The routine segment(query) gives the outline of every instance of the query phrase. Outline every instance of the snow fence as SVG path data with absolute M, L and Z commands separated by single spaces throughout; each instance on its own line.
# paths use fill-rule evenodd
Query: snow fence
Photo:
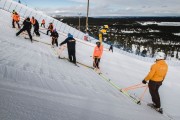
M 84 36 L 86 36 L 86 34 L 66 24 L 51 17 L 45 14 L 41 11 L 36 10 L 28 7 L 22 4 L 20 4 L 17 2 L 10 0 L 0 0 L 0 8 L 9 12 L 12 12 L 14 10 L 23 18 L 30 17 L 34 16 L 38 21 L 42 21 L 43 19 L 47 22 L 45 23 L 53 23 L 57 31 L 63 33 L 67 35 L 67 33 L 71 33 L 75 38 L 80 40 L 84 40 Z M 118 52 L 125 55 L 130 56 L 137 59 L 148 62 L 154 62 L 155 60 L 155 58 L 144 57 L 133 54 L 117 48 L 114 48 L 114 51 Z M 180 61 L 178 60 L 167 60 L 167 63 L 172 66 L 180 66 Z M 94 43 L 98 40 L 92 37 L 88 36 L 88 38 L 89 42 Z M 109 45 L 104 43 L 104 47 L 107 48 L 109 48 Z

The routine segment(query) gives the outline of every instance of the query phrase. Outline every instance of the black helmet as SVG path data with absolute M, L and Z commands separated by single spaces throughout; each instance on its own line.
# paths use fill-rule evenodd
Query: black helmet
M 27 16 L 26 20 L 30 21 L 30 18 L 28 17 Z
M 98 40 L 96 43 L 97 45 L 101 43 L 99 42 Z

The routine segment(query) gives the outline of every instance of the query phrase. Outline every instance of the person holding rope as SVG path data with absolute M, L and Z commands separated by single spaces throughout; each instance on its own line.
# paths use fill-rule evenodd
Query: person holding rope
M 97 46 L 95 46 L 93 54 L 93 59 L 94 59 L 93 63 L 93 67 L 98 68 L 96 69 L 100 69 L 99 65 L 100 61 L 103 51 L 103 47 L 99 41 L 97 42 L 96 43 Z
M 69 60 L 69 61 L 74 63 L 75 65 L 76 63 L 76 57 L 75 50 L 76 40 L 73 38 L 73 34 L 72 36 L 69 32 L 68 35 L 68 37 L 59 45 L 62 46 L 62 45 L 67 43 L 68 52 Z
M 54 28 L 53 23 L 50 23 L 48 27 L 47 34 L 48 35 L 49 31 L 51 34 Z
M 20 31 L 16 33 L 16 37 L 17 36 L 24 31 L 28 31 L 27 32 L 31 41 L 32 43 L 32 36 L 30 31 L 31 29 L 31 25 L 30 18 L 28 17 L 24 20 L 23 25 L 23 27 Z
M 20 22 L 20 17 L 18 13 L 16 12 L 12 15 L 13 19 L 13 23 L 12 22 L 13 28 L 15 28 L 15 24 L 14 23 L 16 23 L 17 24 L 19 29 L 20 29 L 19 20 Z
M 41 23 L 41 28 L 43 26 L 45 29 L 45 20 L 43 19 Z
M 55 30 L 57 29 L 54 29 L 51 35 L 52 39 L 52 47 L 54 47 L 54 42 L 58 48 L 58 39 L 59 35 L 57 31 Z
M 40 36 L 39 29 L 39 24 L 37 20 L 33 17 L 32 17 L 30 21 L 31 21 L 31 25 L 32 24 L 34 28 L 34 33 L 37 35 L 35 36 Z
M 147 105 L 154 107 L 158 112 L 163 113 L 163 108 L 162 110 L 161 105 L 159 93 L 158 91 L 164 80 L 168 70 L 168 66 L 164 59 L 165 59 L 165 53 L 161 52 L 158 52 L 156 56 L 156 63 L 151 66 L 151 69 L 149 73 L 144 79 L 142 82 L 144 84 L 146 84 L 148 80 L 149 80 L 149 81 L 148 85 L 150 94 L 152 98 L 152 102 L 154 103 L 150 103 Z

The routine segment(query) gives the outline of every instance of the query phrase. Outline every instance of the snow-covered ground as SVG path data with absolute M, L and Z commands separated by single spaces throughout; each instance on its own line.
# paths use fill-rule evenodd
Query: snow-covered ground
M 78 120 L 118 120 L 116 119 L 125 120 L 164 120 L 168 119 L 146 106 L 146 103 L 151 101 L 149 93 L 147 92 L 141 105 L 138 105 L 131 101 L 131 99 L 121 93 L 92 70 L 83 66 L 77 67 L 65 60 L 57 59 L 57 57 L 49 45 L 38 42 L 31 43 L 29 40 L 25 39 L 21 36 L 16 37 L 15 34 L 17 30 L 11 28 L 11 14 L 0 9 L 0 91 L 0 120 Z M 109 52 L 105 49 L 100 65 L 101 71 L 119 87 L 124 88 L 141 82 L 148 72 L 152 63 L 151 61 L 145 61 L 136 59 L 136 58 L 115 52 L 113 53 Z M 169 66 L 169 70 L 163 85 L 160 90 L 162 105 L 164 111 L 171 115 L 175 119 L 180 119 L 180 106 L 179 102 L 180 94 L 179 95 L 180 88 L 179 73 L 180 67 L 173 66 Z M 92 66 L 92 60 L 93 44 L 78 40 L 76 49 L 77 57 L 77 61 L 78 61 L 87 65 Z M 41 40 L 50 43 L 51 41 L 50 37 L 43 34 L 41 34 Z M 142 89 L 130 92 L 135 95 L 140 96 L 143 91 Z M 63 41 L 66 37 L 65 34 L 61 33 L 59 38 L 59 42 Z M 65 49 L 61 55 L 67 57 L 67 50 Z
M 156 24 L 160 26 L 180 26 L 180 22 L 156 22 L 152 21 L 154 22 L 148 21 L 150 22 L 139 22 L 140 24 L 145 25 Z

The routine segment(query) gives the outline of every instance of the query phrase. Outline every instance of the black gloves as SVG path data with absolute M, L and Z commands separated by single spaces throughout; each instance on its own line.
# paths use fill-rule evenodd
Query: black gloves
M 147 83 L 146 80 L 143 80 L 142 83 L 145 84 Z

